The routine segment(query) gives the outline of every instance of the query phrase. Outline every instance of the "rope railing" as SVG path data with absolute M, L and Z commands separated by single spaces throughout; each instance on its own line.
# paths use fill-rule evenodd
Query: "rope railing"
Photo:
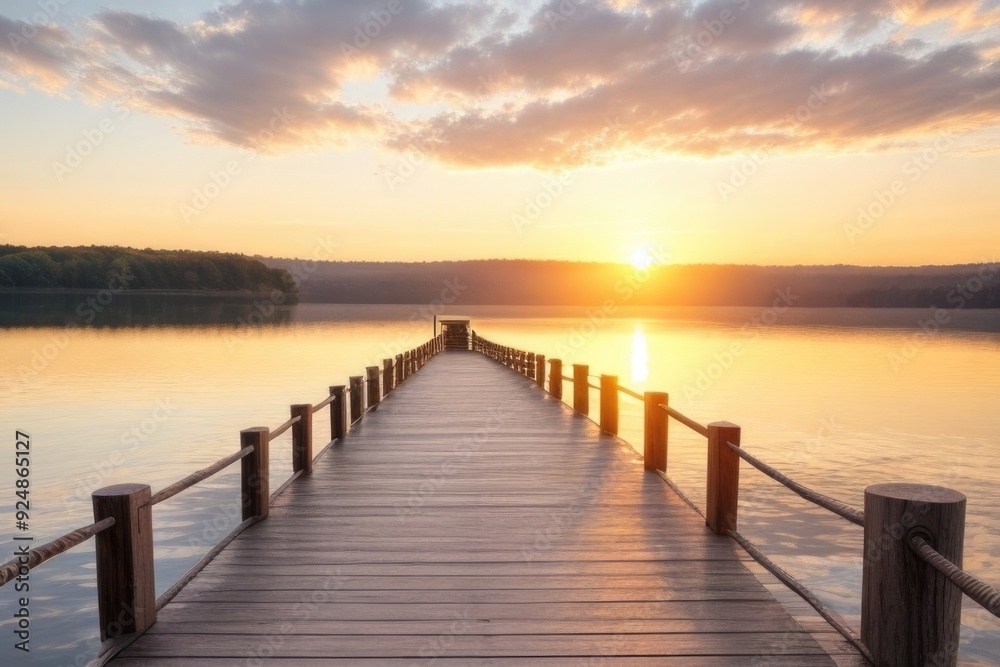
M 709 434 L 708 428 L 667 405 L 659 404 L 658 407 L 664 410 L 668 415 L 697 433 L 707 438 Z
M 874 660 L 862 640 L 850 627 L 846 621 L 836 612 L 828 607 L 805 586 L 790 574 L 767 557 L 757 546 L 736 530 L 729 530 L 728 535 L 738 542 L 754 560 L 800 597 L 811 606 L 836 630 L 853 646 L 860 652 L 869 663 L 874 664 Z
M 277 428 L 270 432 L 270 437 L 272 440 L 282 435 L 287 431 L 295 424 L 301 421 L 301 416 L 297 416 L 291 418 L 287 421 Z
M 162 594 L 156 601 L 156 611 L 160 611 L 217 556 L 237 537 L 248 527 L 260 521 L 260 519 L 255 517 L 244 521 L 207 553 L 193 566 L 169 589 Z
M 324 400 L 312 408 L 312 412 L 315 413 L 323 409 L 329 405 L 335 400 L 336 396 L 331 394 Z
M 726 441 L 726 446 L 762 473 L 780 483 L 804 499 L 833 513 L 856 525 L 864 526 L 864 513 L 838 500 L 831 498 L 802 485 L 762 461 L 745 450 Z
M 47 561 L 70 550 L 101 532 L 113 526 L 116 521 L 112 518 L 107 518 L 87 526 L 77 529 L 54 540 L 29 551 L 26 557 L 20 556 L 0 566 L 0 587 L 24 573 L 23 570 L 30 570 Z
M 964 571 L 939 553 L 919 534 L 914 534 L 909 539 L 909 545 L 922 560 L 936 569 L 960 588 L 964 594 L 994 616 L 1000 618 L 1000 590 L 986 583 L 974 576 Z
M 995 616 L 1000 617 L 1000 591 L 954 565 L 962 561 L 962 544 L 951 545 L 946 536 L 955 534 L 955 527 L 964 525 L 965 497 L 953 490 L 916 484 L 877 484 L 866 487 L 864 511 L 802 485 L 740 447 L 741 427 L 722 420 L 704 425 L 670 407 L 667 393 L 651 391 L 640 393 L 618 385 L 616 376 L 590 374 L 586 364 L 575 364 L 573 377 L 563 374 L 563 360 L 528 353 L 527 360 L 540 360 L 534 376 L 538 385 L 558 399 L 563 400 L 563 381 L 574 382 L 571 405 L 578 413 L 589 416 L 589 398 L 583 386 L 601 391 L 600 427 L 603 432 L 618 435 L 619 391 L 644 403 L 642 451 L 645 470 L 657 473 L 686 503 L 703 516 L 710 531 L 732 537 L 762 566 L 812 606 L 833 627 L 871 664 L 938 664 L 944 667 L 957 665 L 961 604 L 960 591 Z M 862 562 L 864 580 L 876 582 L 874 586 L 864 585 L 861 598 L 861 637 L 811 592 L 773 562 L 737 530 L 741 460 L 809 502 L 865 529 L 865 556 Z M 667 476 L 669 418 L 706 438 L 707 487 L 704 512 Z M 526 353 L 479 338 L 473 349 L 517 370 Z M 919 518 L 919 533 L 913 537 L 898 529 Z M 930 609 L 915 600 L 948 597 Z M 919 558 L 902 557 L 899 552 L 913 549 Z M 927 630 L 913 634 L 909 629 L 918 626 Z M 936 511 L 925 513 L 930 505 Z
M 640 401 L 644 401 L 645 400 L 643 395 L 639 393 L 622 386 L 619 386 L 617 390 L 626 395 L 634 398 Z
M 96 555 L 99 621 L 105 648 L 99 659 L 109 656 L 150 627 L 156 621 L 156 613 L 203 567 L 248 526 L 267 518 L 271 502 L 291 481 L 311 472 L 313 460 L 312 441 L 312 414 L 328 406 L 336 406 L 338 410 L 331 410 L 331 442 L 343 437 L 348 426 L 346 397 L 353 393 L 364 406 L 363 384 L 359 383 L 354 393 L 346 386 L 331 387 L 331 394 L 317 405 L 291 405 L 292 417 L 273 431 L 263 427 L 246 429 L 240 432 L 241 450 L 183 478 L 151 496 L 148 484 L 122 484 L 106 487 L 93 493 L 95 523 L 73 531 L 41 546 L 22 553 L 0 567 L 0 586 L 105 531 L 112 531 L 99 540 Z M 168 500 L 241 460 L 241 490 L 243 522 L 153 604 L 153 506 Z M 436 337 L 392 359 L 383 360 L 383 381 L 386 393 L 422 368 L 425 363 L 443 349 L 442 337 Z M 274 495 L 269 493 L 269 443 L 297 424 L 292 437 L 293 475 Z M 381 398 L 373 393 L 368 411 L 374 409 Z M 370 388 L 381 379 L 369 377 Z M 396 378 L 389 383 L 389 372 Z
M 253 452 L 253 446 L 248 446 L 233 454 L 220 460 L 213 464 L 191 474 L 153 495 L 150 500 L 150 505 L 156 505 L 184 491 L 212 476 Z

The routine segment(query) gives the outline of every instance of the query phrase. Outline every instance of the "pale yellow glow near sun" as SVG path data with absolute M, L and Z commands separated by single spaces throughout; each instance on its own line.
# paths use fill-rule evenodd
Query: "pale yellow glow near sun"
M 649 247 L 639 247 L 634 250 L 630 256 L 629 262 L 638 270 L 644 270 L 650 268 L 653 264 L 655 260 Z

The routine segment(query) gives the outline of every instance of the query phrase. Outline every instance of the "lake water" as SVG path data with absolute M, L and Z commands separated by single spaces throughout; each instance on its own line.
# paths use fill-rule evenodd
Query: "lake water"
M 702 423 L 726 419 L 743 427 L 743 446 L 804 484 L 861 508 L 864 487 L 889 480 L 947 485 L 969 496 L 964 568 L 991 583 L 1000 585 L 1000 412 L 996 410 L 1000 378 L 1000 311 L 955 311 L 932 333 L 930 311 L 896 310 L 713 308 L 670 309 L 461 307 L 484 337 L 563 359 L 564 363 L 588 363 L 593 374 L 615 374 L 627 388 L 670 392 L 672 406 Z M 159 308 L 143 302 L 110 304 L 93 327 L 81 326 L 80 296 L 40 304 L 0 298 L 0 430 L 13 446 L 15 430 L 31 433 L 31 534 L 36 545 L 91 521 L 90 491 L 109 484 L 141 481 L 156 490 L 238 449 L 240 429 L 285 422 L 290 404 L 322 401 L 328 387 L 432 336 L 428 307 L 297 305 L 259 319 L 247 303 L 210 306 L 196 300 Z M 740 529 L 858 628 L 861 573 L 861 530 L 808 504 L 744 465 L 740 513 Z M 92 541 L 31 572 L 31 654 L 14 651 L 14 592 L 9 584 L 0 592 L 0 664 L 82 665 L 95 654 L 97 624 L 93 548 Z M 238 465 L 155 508 L 157 594 L 162 593 L 238 523 Z M 704 505 L 704 441 L 672 422 L 669 473 L 697 504 Z M 999 664 L 1000 623 L 968 601 L 963 618 L 962 664 Z M 1 553 L 14 552 L 14 474 L 12 460 L 0 467 Z M 641 448 L 641 405 L 622 396 L 622 436 Z M 272 444 L 273 489 L 291 473 L 287 433 Z M 328 432 L 322 420 L 316 430 L 320 446 Z M 248 328 L 237 323 L 252 319 L 265 322 Z

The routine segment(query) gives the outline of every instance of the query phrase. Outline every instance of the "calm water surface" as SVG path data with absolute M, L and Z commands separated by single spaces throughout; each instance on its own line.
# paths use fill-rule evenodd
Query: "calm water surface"
M 955 312 L 949 325 L 929 335 L 920 331 L 928 311 L 792 310 L 779 314 L 753 308 L 621 309 L 609 317 L 597 309 L 462 308 L 482 335 L 613 375 L 631 389 L 668 391 L 674 407 L 703 423 L 725 419 L 743 426 L 743 445 L 803 483 L 860 507 L 864 487 L 875 482 L 906 481 L 945 485 L 969 496 L 965 568 L 995 585 L 1000 583 L 1000 437 L 1000 414 L 996 409 L 1000 377 L 1000 312 Z M 55 317 L 52 306 L 34 308 L 46 318 L 39 326 L 10 326 L 27 320 L 8 302 L 0 310 L 0 433 L 29 432 L 32 438 L 31 534 L 38 544 L 91 521 L 90 491 L 108 484 L 146 482 L 155 491 L 239 448 L 239 430 L 259 424 L 274 427 L 288 418 L 288 404 L 322 401 L 328 387 L 423 341 L 432 334 L 426 307 L 298 305 L 269 317 L 266 325 L 247 329 L 233 323 L 248 314 L 244 307 L 171 306 L 167 317 L 147 306 L 112 318 L 104 328 L 64 327 L 79 320 L 69 300 Z M 740 529 L 857 627 L 860 606 L 861 530 L 806 504 L 749 468 L 743 467 Z M 14 591 L 7 585 L 0 594 L 0 664 L 81 665 L 96 651 L 96 602 L 92 542 L 35 570 L 31 576 L 31 656 L 13 650 Z M 238 465 L 155 509 L 157 593 L 162 593 L 238 522 Z M 681 426 L 671 424 L 670 473 L 697 504 L 704 505 L 704 442 Z M 968 603 L 963 619 L 962 664 L 1000 664 L 1000 623 Z M 13 552 L 13 469 L 0 465 L 0 502 L 7 525 L 0 530 L 3 554 Z M 641 446 L 641 405 L 622 396 L 622 437 Z M 291 473 L 288 434 L 272 444 L 273 489 Z

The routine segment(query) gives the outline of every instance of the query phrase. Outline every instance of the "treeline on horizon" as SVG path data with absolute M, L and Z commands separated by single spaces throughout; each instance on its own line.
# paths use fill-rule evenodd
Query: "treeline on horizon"
M 641 271 L 630 265 L 555 261 L 495 260 L 413 263 L 373 262 L 307 262 L 303 260 L 260 258 L 271 267 L 283 268 L 300 277 L 300 299 L 307 302 L 360 304 L 429 303 L 446 295 L 446 303 L 457 294 L 454 304 L 483 305 L 599 305 L 610 299 L 619 305 L 692 306 L 770 306 L 783 295 L 790 295 L 796 307 L 1000 308 L 1000 268 L 997 264 L 911 267 L 695 265 L 664 265 Z
M 175 251 L 100 246 L 80 247 L 33 247 L 0 245 L 0 288 L 92 289 L 186 291 L 232 291 L 266 293 L 276 290 L 289 294 L 297 293 L 297 286 L 288 272 L 279 268 L 271 268 L 254 258 L 243 255 L 217 252 Z

